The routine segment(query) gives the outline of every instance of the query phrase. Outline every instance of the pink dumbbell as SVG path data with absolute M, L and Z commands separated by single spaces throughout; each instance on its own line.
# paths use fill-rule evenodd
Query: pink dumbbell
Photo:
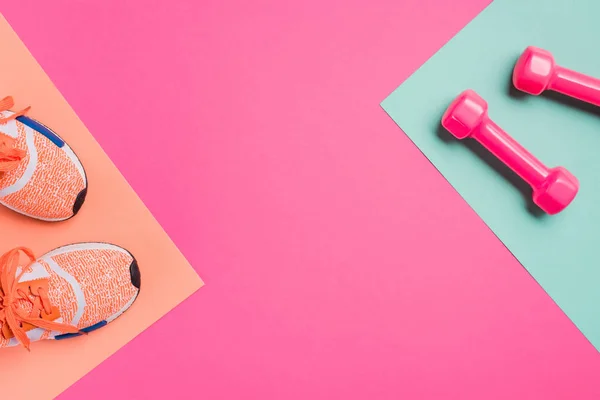
M 575 197 L 579 188 L 578 179 L 563 167 L 548 168 L 539 161 L 488 117 L 487 112 L 488 106 L 485 100 L 472 90 L 466 90 L 453 101 L 442 117 L 442 125 L 458 139 L 474 138 L 509 167 L 529 184 L 533 190 L 533 202 L 549 215 L 558 213 L 568 206 Z
M 578 99 L 595 105 L 600 106 L 600 80 L 568 69 L 555 64 L 554 59 L 551 53 L 545 50 L 530 46 L 525 50 L 516 63 L 513 73 L 513 83 L 516 88 L 527 93 L 534 95 L 539 95 L 545 90 L 552 90 Z

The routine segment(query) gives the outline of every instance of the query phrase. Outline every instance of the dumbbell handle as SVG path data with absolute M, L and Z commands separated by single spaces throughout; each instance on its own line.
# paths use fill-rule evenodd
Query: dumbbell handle
M 600 80 L 572 70 L 559 66 L 555 66 L 553 77 L 549 82 L 548 89 L 558 92 L 598 106 L 600 106 Z
M 477 130 L 473 132 L 472 137 L 508 166 L 523 179 L 533 187 L 538 188 L 542 186 L 549 174 L 549 169 L 536 158 L 527 150 L 510 136 L 506 132 L 490 119 L 487 116 L 482 122 Z

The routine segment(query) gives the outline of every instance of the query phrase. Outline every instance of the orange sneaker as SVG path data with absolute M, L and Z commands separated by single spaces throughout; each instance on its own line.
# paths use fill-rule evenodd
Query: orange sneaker
M 27 216 L 46 221 L 61 221 L 72 217 L 78 212 L 84 202 L 87 191 L 87 180 L 83 166 L 71 148 L 53 131 L 39 122 L 25 115 L 29 108 L 17 112 L 9 111 L 15 105 L 11 96 L 0 100 L 0 204 Z
M 0 347 L 8 347 L 21 344 L 29 350 L 30 342 L 45 339 L 64 339 L 90 332 L 104 326 L 125 312 L 134 302 L 140 290 L 140 272 L 135 258 L 126 250 L 114 245 L 102 243 L 83 243 L 60 247 L 36 259 L 28 248 L 16 248 L 4 254 L 0 259 Z M 28 259 L 22 268 L 23 255 Z

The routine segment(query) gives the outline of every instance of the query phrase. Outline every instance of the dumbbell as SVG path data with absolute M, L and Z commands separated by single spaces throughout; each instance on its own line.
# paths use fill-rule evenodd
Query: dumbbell
M 579 188 L 579 183 L 576 177 L 562 167 L 548 168 L 532 155 L 488 117 L 488 107 L 487 102 L 472 90 L 466 90 L 457 97 L 450 105 L 442 117 L 442 126 L 459 139 L 472 138 L 476 140 L 509 167 L 533 188 L 533 201 L 544 211 L 549 214 L 557 214 L 569 205 L 575 197 Z
M 600 106 L 600 80 L 560 66 L 556 65 L 553 57 L 551 53 L 542 49 L 530 46 L 522 54 L 518 60 L 513 71 L 513 83 L 516 88 L 527 93 L 534 95 L 539 95 L 545 90 L 552 90 L 578 99 L 595 105 Z

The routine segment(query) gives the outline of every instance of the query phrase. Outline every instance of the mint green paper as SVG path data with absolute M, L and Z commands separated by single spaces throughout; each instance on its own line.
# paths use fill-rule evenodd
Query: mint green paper
M 552 51 L 558 64 L 600 78 L 600 0 L 496 0 L 387 98 L 381 103 L 385 110 L 480 216 L 599 351 L 600 349 L 600 108 L 583 106 L 579 103 L 561 101 L 561 97 L 517 95 L 510 80 L 515 61 L 528 44 Z M 549 216 L 530 209 L 530 193 L 525 193 L 477 154 L 477 146 L 453 139 L 440 126 L 441 115 L 456 95 L 468 88 L 473 89 L 488 101 L 490 117 L 548 166 L 564 166 L 580 180 L 581 188 L 574 202 L 561 214 Z

